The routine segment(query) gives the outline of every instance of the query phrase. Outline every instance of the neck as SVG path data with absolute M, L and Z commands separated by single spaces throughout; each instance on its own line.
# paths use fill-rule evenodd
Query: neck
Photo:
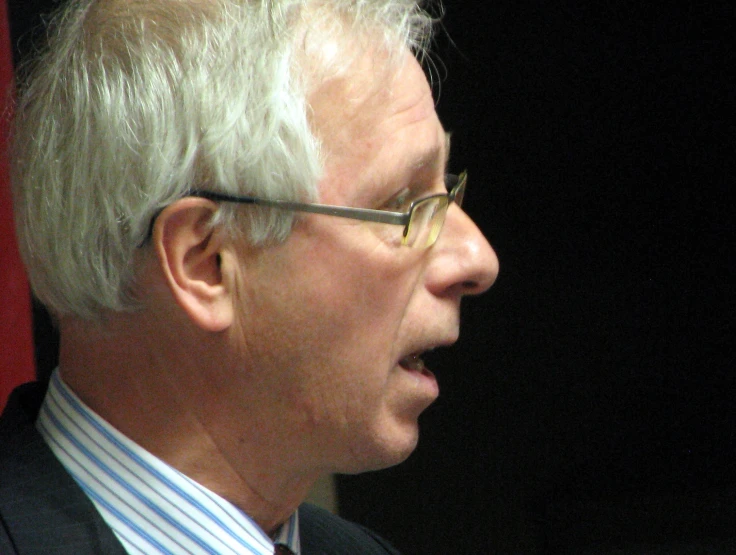
M 208 339 L 193 333 L 188 337 L 162 337 L 160 329 L 178 329 L 156 325 L 157 333 L 147 330 L 149 318 L 132 315 L 118 315 L 102 324 L 61 320 L 60 371 L 64 381 L 89 407 L 119 431 L 163 461 L 240 508 L 270 536 L 288 518 L 307 495 L 320 472 L 299 472 L 286 446 L 280 442 L 273 421 L 276 417 L 258 410 L 263 404 L 243 393 L 243 410 L 234 419 L 219 408 L 217 380 L 201 369 L 220 368 L 223 363 L 202 356 L 203 349 L 183 349 L 182 345 L 197 345 Z M 253 407 L 249 418 L 247 409 Z

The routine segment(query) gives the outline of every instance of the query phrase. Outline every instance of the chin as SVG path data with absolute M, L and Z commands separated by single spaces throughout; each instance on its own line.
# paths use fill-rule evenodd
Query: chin
M 340 471 L 341 473 L 354 474 L 385 469 L 403 463 L 414 451 L 418 443 L 418 426 L 415 422 L 412 430 L 403 429 L 401 434 L 393 434 L 389 436 L 375 437 L 369 442 L 353 450 L 351 464 L 349 469 Z

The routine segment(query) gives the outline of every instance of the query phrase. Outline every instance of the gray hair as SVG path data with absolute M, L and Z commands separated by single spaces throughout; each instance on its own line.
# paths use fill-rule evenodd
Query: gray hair
M 308 73 L 299 60 L 309 56 L 308 41 L 364 36 L 394 54 L 410 49 L 420 58 L 426 51 L 433 19 L 412 0 L 73 0 L 51 24 L 48 47 L 31 67 L 19 95 L 13 138 L 13 190 L 19 243 L 35 295 L 55 314 L 95 319 L 105 310 L 134 310 L 135 256 L 157 211 L 196 188 L 293 200 L 315 200 L 323 163 L 319 143 L 309 126 L 307 96 L 310 88 Z M 216 218 L 230 233 L 241 232 L 255 245 L 285 239 L 291 230 L 292 216 L 282 211 L 250 208 L 235 222 L 233 206 L 222 205 Z M 339 73 L 340 61 L 319 60 Z

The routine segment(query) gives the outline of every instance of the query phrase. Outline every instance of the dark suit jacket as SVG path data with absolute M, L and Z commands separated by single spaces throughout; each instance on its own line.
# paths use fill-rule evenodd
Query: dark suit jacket
M 36 430 L 34 423 L 46 389 L 39 384 L 26 384 L 14 390 L 0 419 L 0 554 L 75 555 L 99 554 L 110 555 L 127 555 L 124 549 L 88 498 L 55 457 Z M 382 555 L 398 553 L 383 540 L 368 530 L 339 518 L 319 508 L 305 504 L 300 507 L 300 523 L 302 550 L 303 555 Z

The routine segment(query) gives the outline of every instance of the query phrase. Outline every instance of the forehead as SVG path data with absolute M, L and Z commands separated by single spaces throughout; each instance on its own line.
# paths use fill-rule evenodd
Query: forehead
M 408 51 L 397 63 L 390 63 L 380 52 L 368 51 L 359 57 L 345 73 L 316 87 L 310 96 L 311 122 L 314 131 L 321 144 L 325 166 L 325 177 L 321 190 L 328 195 L 328 188 L 343 185 L 349 179 L 356 183 L 385 183 L 389 177 L 394 181 L 400 181 L 413 171 L 425 167 L 442 175 L 447 156 L 447 138 L 435 112 L 431 89 L 420 65 Z

